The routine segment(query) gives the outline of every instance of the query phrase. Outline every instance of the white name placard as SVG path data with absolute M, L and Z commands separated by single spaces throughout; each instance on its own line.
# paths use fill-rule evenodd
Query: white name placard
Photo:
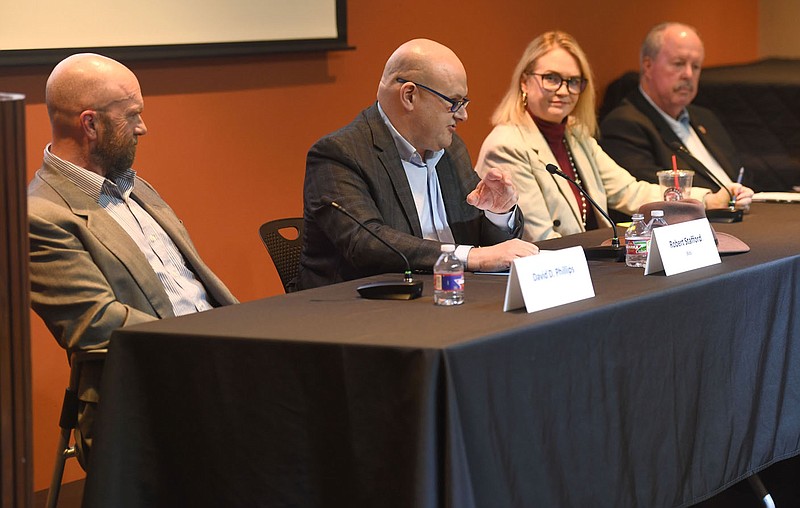
M 595 295 L 583 247 L 577 246 L 555 251 L 540 251 L 539 254 L 516 259 L 512 264 L 505 294 L 504 311 L 513 310 L 524 306 L 529 313 L 593 297 Z
M 721 263 L 712 230 L 707 219 L 703 218 L 657 228 L 653 230 L 645 268 L 645 275 L 658 272 L 664 270 L 667 276 Z

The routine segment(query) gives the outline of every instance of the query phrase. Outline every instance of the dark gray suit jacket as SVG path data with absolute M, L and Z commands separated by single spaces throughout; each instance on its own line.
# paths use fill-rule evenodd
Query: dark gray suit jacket
M 601 136 L 599 141 L 603 150 L 638 179 L 657 183 L 656 171 L 672 167 L 671 156 L 675 154 L 680 168 L 695 170 L 693 186 L 716 190 L 721 187 L 710 177 L 707 168 L 689 153 L 661 115 L 646 99 L 637 87 L 614 109 L 603 119 L 600 126 Z M 699 106 L 689 105 L 690 122 L 709 152 L 732 179 L 736 181 L 741 162 L 730 136 L 717 117 L 712 111 Z
M 430 271 L 439 255 L 440 242 L 422 239 L 422 233 L 412 193 L 394 141 L 375 104 L 363 111 L 349 125 L 319 140 L 308 152 L 304 188 L 304 225 L 303 246 L 297 288 L 305 289 L 382 273 L 405 271 L 403 260 L 358 226 L 344 214 L 327 205 L 326 198 L 336 201 L 388 243 L 404 253 L 414 271 Z M 479 181 L 462 140 L 454 135 L 453 142 L 437 165 L 437 171 L 450 227 L 458 244 L 481 246 L 493 245 L 522 234 L 522 214 L 517 210 L 517 222 L 511 233 L 495 226 L 485 218 L 484 212 L 466 203 L 466 195 L 473 190 Z

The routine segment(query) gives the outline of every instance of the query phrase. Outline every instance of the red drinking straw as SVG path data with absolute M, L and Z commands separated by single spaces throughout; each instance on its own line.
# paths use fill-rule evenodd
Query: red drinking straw
M 674 186 L 676 189 L 680 189 L 679 182 L 677 163 L 676 159 L 676 155 L 672 154 L 672 161 L 674 180 Z

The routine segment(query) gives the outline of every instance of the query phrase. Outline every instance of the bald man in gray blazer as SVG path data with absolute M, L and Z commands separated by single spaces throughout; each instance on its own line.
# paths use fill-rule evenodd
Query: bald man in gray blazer
M 53 133 L 52 142 L 45 148 L 44 163 L 28 186 L 31 287 L 31 306 L 40 315 L 61 346 L 69 353 L 107 347 L 112 331 L 120 327 L 236 303 L 236 299 L 200 257 L 181 221 L 151 186 L 131 169 L 139 136 L 148 132 L 141 116 L 143 101 L 136 76 L 119 62 L 98 55 L 84 54 L 70 56 L 55 67 L 48 80 L 46 100 Z M 79 462 L 86 469 L 92 437 L 91 429 L 103 365 L 90 362 L 83 369 L 79 388 L 80 412 L 76 434 Z

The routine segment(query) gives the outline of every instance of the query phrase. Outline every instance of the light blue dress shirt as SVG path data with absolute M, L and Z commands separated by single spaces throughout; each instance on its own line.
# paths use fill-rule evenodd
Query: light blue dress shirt
M 688 111 L 684 108 L 676 120 L 658 107 L 640 86 L 640 92 L 644 97 L 666 121 L 672 130 L 692 155 L 699 161 L 728 188 L 734 183 L 729 176 L 707 149 L 691 125 Z
M 379 103 L 378 108 L 382 118 L 394 140 L 413 195 L 418 216 L 424 238 L 447 244 L 455 244 L 454 238 L 448 223 L 446 211 L 436 170 L 436 166 L 445 153 L 444 149 L 431 153 L 427 153 L 425 158 L 397 131 L 388 118 Z M 516 206 L 513 211 L 503 214 L 498 214 L 488 211 L 484 212 L 487 218 L 493 223 L 499 227 L 511 230 L 515 219 Z M 465 265 L 472 245 L 457 245 L 455 254 Z

